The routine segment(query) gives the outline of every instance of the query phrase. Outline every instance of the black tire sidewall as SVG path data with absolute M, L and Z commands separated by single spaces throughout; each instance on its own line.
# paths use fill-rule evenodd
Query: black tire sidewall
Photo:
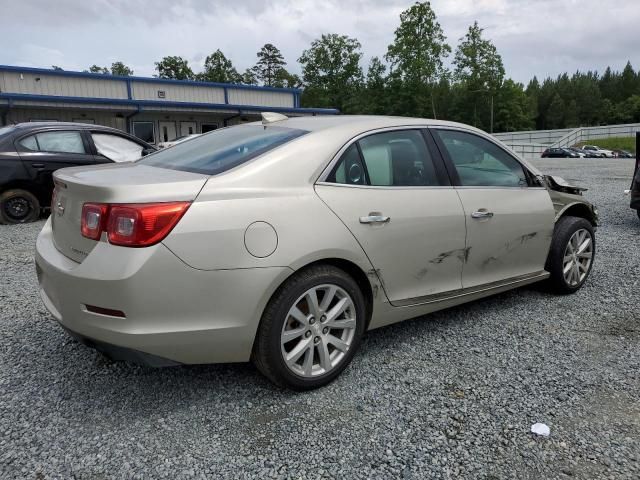
M 268 329 L 258 333 L 265 336 L 266 351 L 261 352 L 272 374 L 277 377 L 276 383 L 297 390 L 307 390 L 320 387 L 329 383 L 335 378 L 349 365 L 359 346 L 364 332 L 366 320 L 366 309 L 363 295 L 357 284 L 349 275 L 335 267 L 327 266 L 320 266 L 291 278 L 271 302 L 271 311 L 265 312 L 273 317 Z M 296 300 L 312 287 L 324 284 L 333 284 L 342 288 L 350 295 L 355 307 L 357 320 L 356 331 L 350 348 L 340 364 L 328 373 L 311 379 L 301 377 L 290 371 L 281 355 L 281 331 L 289 310 Z
M 36 196 L 28 191 L 20 189 L 11 189 L 0 194 L 0 223 L 5 224 L 16 224 L 29 223 L 37 220 L 40 215 L 40 204 Z M 5 203 L 15 198 L 20 198 L 20 197 L 25 199 L 29 203 L 30 211 L 24 218 L 17 220 L 7 215 L 5 211 Z
M 555 291 L 562 294 L 573 293 L 579 290 L 584 284 L 589 277 L 594 264 L 596 252 L 596 241 L 594 228 L 590 222 L 584 218 L 568 216 L 560 218 L 555 228 L 547 266 L 547 270 L 551 273 L 551 283 Z M 563 271 L 564 265 L 564 255 L 568 243 L 574 233 L 580 229 L 584 229 L 588 231 L 591 236 L 592 244 L 592 260 L 585 277 L 578 285 L 572 286 L 566 282 Z

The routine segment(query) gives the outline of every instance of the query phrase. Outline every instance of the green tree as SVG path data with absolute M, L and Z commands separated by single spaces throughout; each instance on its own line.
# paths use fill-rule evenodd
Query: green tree
M 509 131 L 528 130 L 534 128 L 534 116 L 531 107 L 531 102 L 521 83 L 517 83 L 510 79 L 505 79 L 496 93 L 495 106 L 495 122 L 494 129 L 497 131 Z
M 434 118 L 437 118 L 434 92 L 436 84 L 447 73 L 443 62 L 451 50 L 447 43 L 443 31 L 429 2 L 416 2 L 413 6 L 401 13 L 400 18 L 400 25 L 395 31 L 394 42 L 388 46 L 386 58 L 391 65 L 392 75 L 396 88 L 402 88 L 406 96 L 401 101 L 407 102 L 407 95 L 412 100 L 413 106 L 411 114 L 421 115 L 430 110 Z M 426 107 L 427 103 L 431 103 L 431 108 Z
M 502 59 L 493 43 L 489 40 L 482 38 L 483 29 L 479 27 L 477 20 L 468 30 L 467 34 L 461 39 L 456 51 L 453 63 L 455 67 L 455 78 L 465 84 L 470 89 L 475 90 L 484 89 L 496 92 L 501 85 L 505 75 Z
M 273 86 L 277 75 L 286 64 L 280 50 L 272 44 L 265 44 L 257 54 L 258 60 L 254 68 L 255 73 L 258 80 L 262 81 L 265 86 Z
M 118 61 L 111 64 L 111 73 L 112 75 L 123 76 L 131 76 L 134 74 L 133 70 L 124 64 L 123 62 Z
M 314 40 L 309 48 L 304 50 L 297 62 L 301 63 L 304 86 L 302 101 L 305 106 L 334 107 L 344 111 L 346 106 L 351 104 L 354 95 L 357 91 L 363 80 L 362 70 L 359 64 L 362 55 L 360 42 L 356 39 L 336 34 L 323 34 L 320 39 Z
M 247 85 L 256 85 L 258 84 L 258 80 L 254 71 L 255 70 L 247 68 L 241 77 L 241 83 Z
M 455 69 L 454 76 L 464 87 L 471 97 L 466 104 L 473 110 L 465 112 L 467 120 L 473 118 L 473 124 L 477 126 L 478 118 L 478 104 L 480 97 L 483 110 L 481 117 L 486 119 L 486 114 L 490 115 L 489 124 L 491 131 L 493 130 L 494 103 L 497 92 L 501 86 L 505 75 L 505 71 L 501 57 L 492 42 L 481 37 L 483 30 L 476 21 L 469 28 L 465 36 L 461 38 L 455 53 L 454 62 Z
M 108 68 L 106 67 L 101 67 L 97 65 L 93 64 L 89 69 L 89 72 L 92 73 L 106 74 L 110 74 L 110 72 Z
M 196 75 L 196 78 L 201 81 L 228 83 L 239 83 L 243 80 L 240 75 L 232 64 L 231 60 L 227 58 L 221 50 L 217 49 L 216 51 L 206 57 L 203 72 Z
M 159 62 L 155 62 L 155 68 L 157 71 L 160 78 L 183 80 L 190 80 L 194 78 L 194 74 L 192 70 L 188 65 L 188 61 L 179 56 L 166 56 Z
M 272 83 L 272 86 L 280 88 L 300 88 L 302 85 L 302 81 L 298 75 L 289 73 L 285 68 L 280 68 L 276 73 Z
M 635 94 L 640 94 L 640 91 L 638 91 L 638 84 L 636 74 L 630 62 L 628 61 L 622 73 L 621 78 L 621 94 L 623 99 L 627 99 Z
M 546 116 L 547 128 L 552 129 L 564 128 L 565 105 L 564 102 L 558 93 L 555 93 L 547 111 Z
M 387 89 L 386 67 L 379 57 L 373 57 L 370 61 L 364 83 L 358 90 L 352 102 L 352 112 L 359 114 L 384 114 L 388 113 L 388 107 L 389 93 Z

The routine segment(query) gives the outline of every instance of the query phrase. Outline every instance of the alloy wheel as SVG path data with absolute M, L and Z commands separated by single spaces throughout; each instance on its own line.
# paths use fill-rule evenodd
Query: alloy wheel
M 563 273 L 565 281 L 569 286 L 574 287 L 583 282 L 589 271 L 593 256 L 593 241 L 590 232 L 584 228 L 576 231 L 571 237 L 566 247 L 563 262 Z
M 343 288 L 333 284 L 323 284 L 311 288 L 298 298 L 288 312 L 281 333 L 281 352 L 286 365 L 294 374 L 307 378 L 316 377 L 328 373 L 341 363 L 354 341 L 357 323 L 355 303 L 352 298 Z

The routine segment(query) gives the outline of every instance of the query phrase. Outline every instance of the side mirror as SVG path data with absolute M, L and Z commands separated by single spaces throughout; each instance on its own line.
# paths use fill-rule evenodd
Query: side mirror
M 145 156 L 155 152 L 156 150 L 152 148 L 146 148 L 142 150 L 142 156 Z

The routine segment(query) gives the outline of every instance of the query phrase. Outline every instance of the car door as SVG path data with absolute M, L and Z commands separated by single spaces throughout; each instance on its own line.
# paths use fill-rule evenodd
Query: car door
M 49 129 L 30 133 L 15 140 L 14 144 L 31 180 L 46 192 L 52 191 L 53 187 L 52 173 L 61 168 L 94 164 L 94 157 L 90 152 L 84 132 L 78 129 L 69 129 L 53 130 Z
M 462 282 L 464 288 L 471 288 L 496 282 L 505 282 L 543 273 L 553 232 L 555 217 L 554 208 L 547 190 L 540 183 L 514 156 L 486 137 L 469 131 L 455 129 L 433 128 L 432 133 L 446 161 L 465 211 L 468 255 L 463 271 Z
M 398 306 L 419 303 L 432 296 L 460 289 L 463 263 L 466 255 L 464 214 L 460 200 L 452 187 L 432 139 L 419 129 L 395 129 L 364 135 L 343 148 L 338 161 L 316 186 L 316 193 L 342 221 L 360 244 L 370 260 L 391 303 Z

